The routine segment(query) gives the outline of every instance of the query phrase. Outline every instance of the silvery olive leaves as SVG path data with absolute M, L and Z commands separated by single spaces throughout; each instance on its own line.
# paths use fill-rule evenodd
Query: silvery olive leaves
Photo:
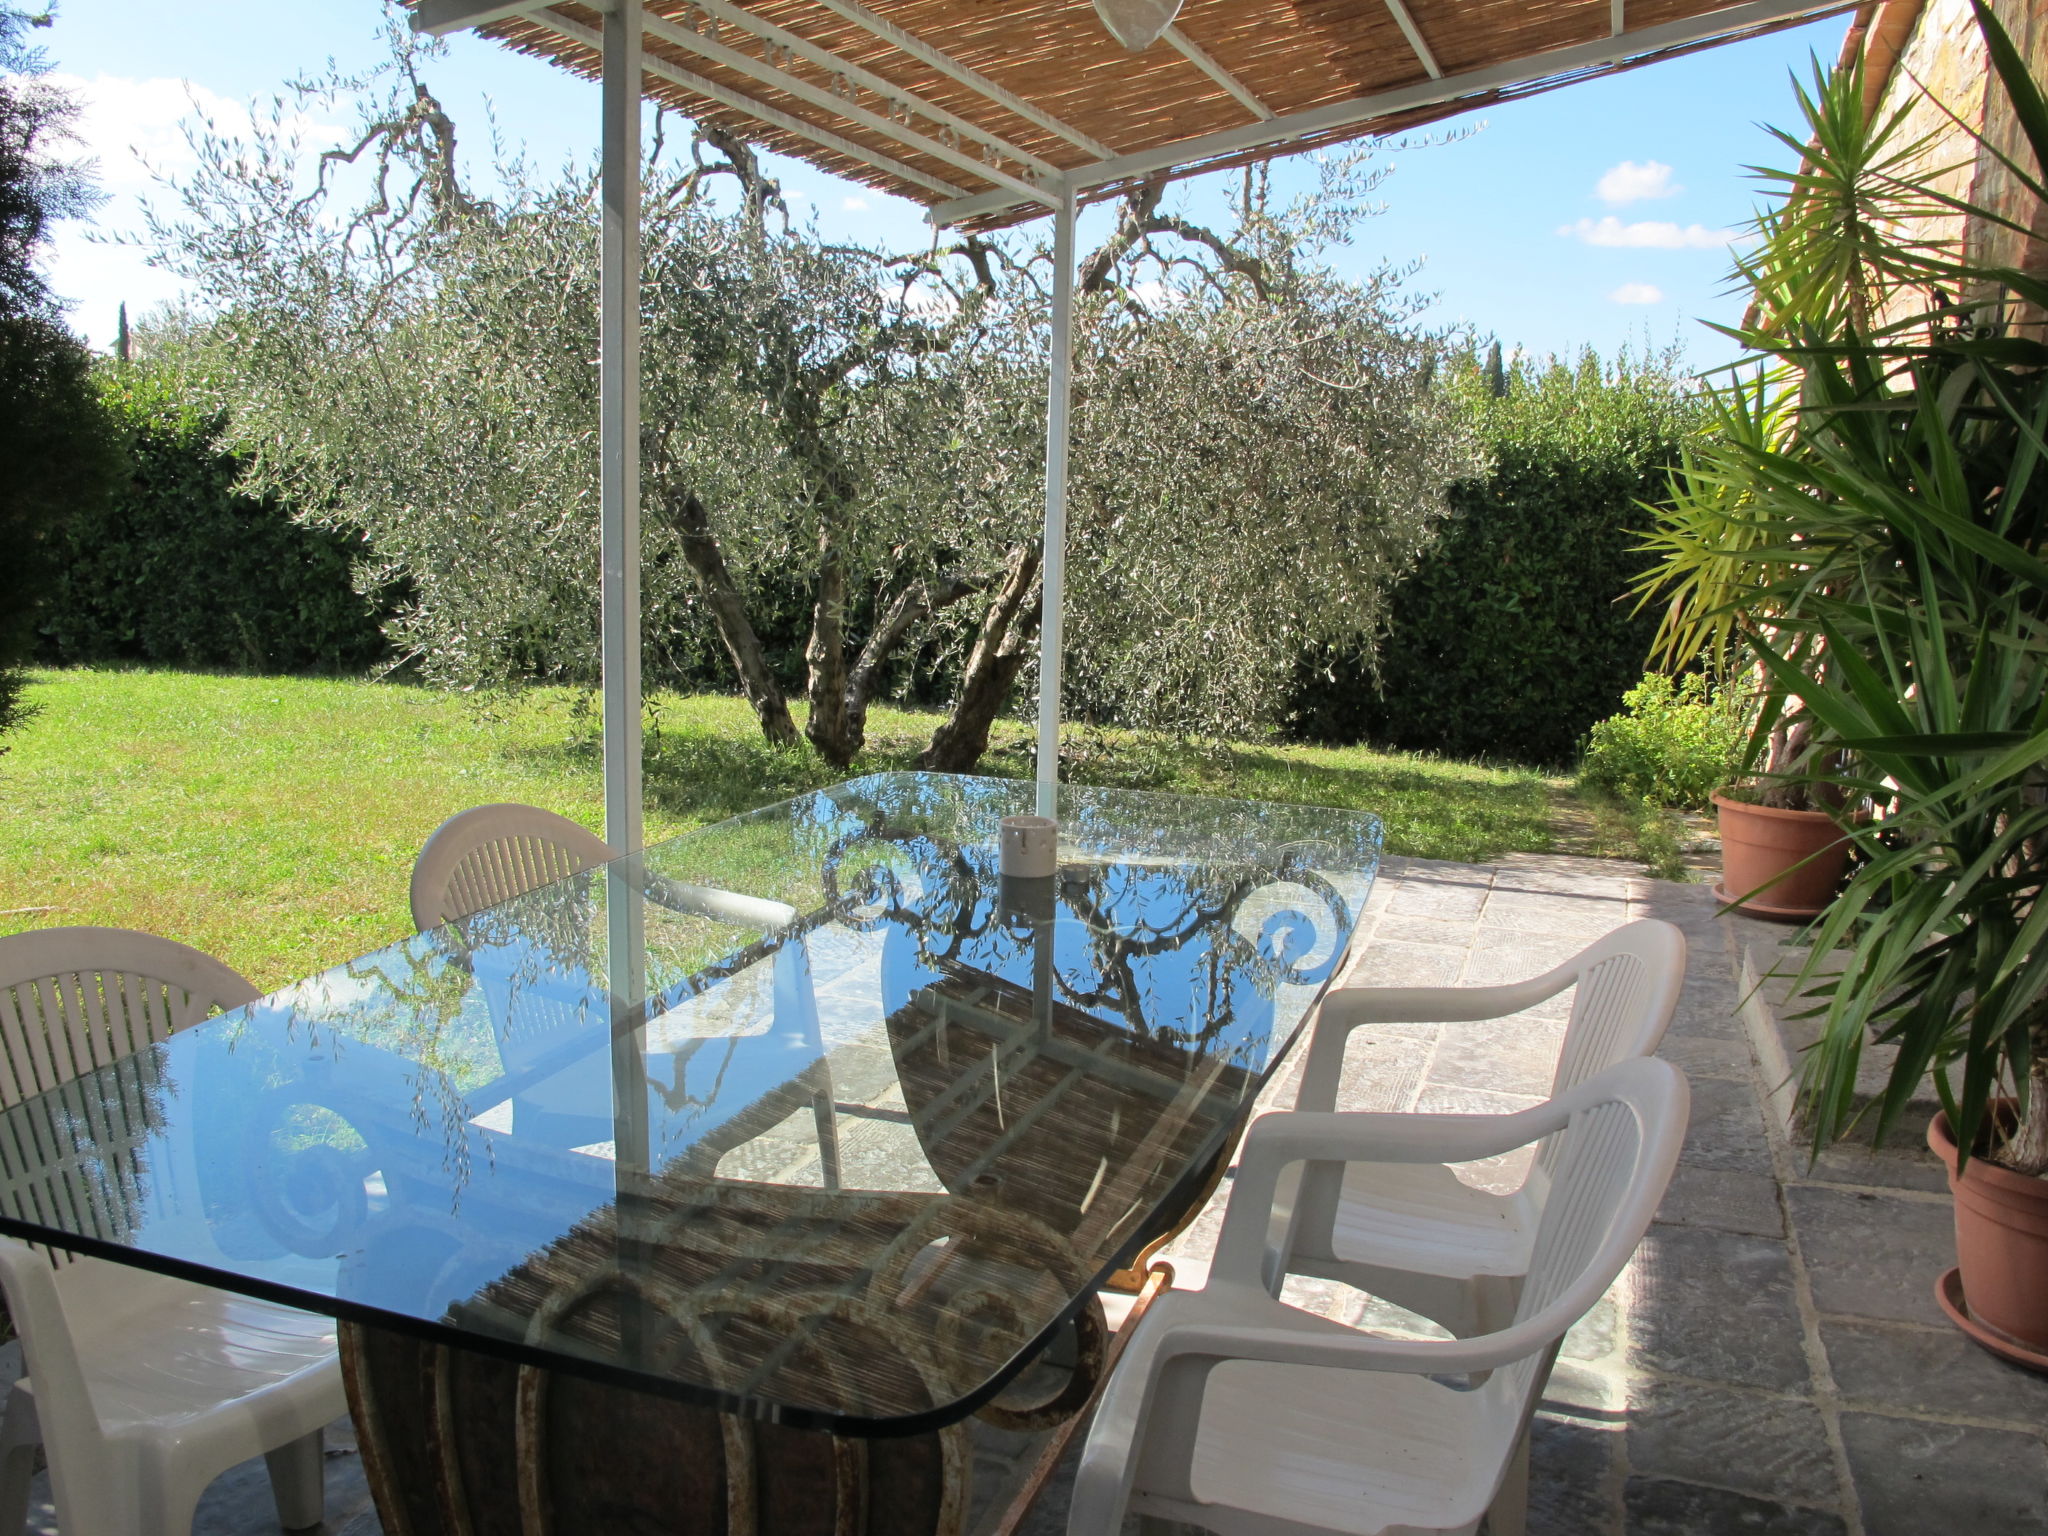
M 642 570 L 649 683 L 729 668 L 772 742 L 810 744 L 838 766 L 861 751 L 868 703 L 913 684 L 954 709 L 925 756 L 929 767 L 971 768 L 1000 712 L 1026 702 L 1036 643 L 1051 254 L 1037 234 L 939 238 L 908 254 L 830 242 L 792 216 L 768 167 L 730 135 L 658 115 L 644 175 Z M 595 172 L 573 167 L 551 177 L 504 155 L 474 155 L 430 89 L 437 51 L 393 25 L 391 62 L 374 76 L 303 83 L 242 136 L 195 124 L 199 164 L 152 226 L 155 257 L 191 283 L 192 301 L 154 324 L 153 355 L 228 413 L 263 482 L 364 543 L 364 583 L 404 582 L 412 595 L 389 627 L 399 650 L 432 682 L 461 688 L 597 676 L 597 232 Z M 1397 271 L 1340 279 L 1324 260 L 1370 211 L 1371 162 L 1334 160 L 1316 191 L 1286 207 L 1249 171 L 1217 228 L 1194 223 L 1163 185 L 1135 192 L 1084 267 L 1076 345 L 1068 638 L 1069 712 L 1120 723 L 1241 732 L 1272 719 L 1303 644 L 1375 633 L 1388 586 L 1432 539 L 1450 481 L 1480 467 L 1471 431 L 1430 381 L 1443 341 L 1420 328 Z M 346 142 L 328 149 L 304 127 L 345 110 L 360 120 Z

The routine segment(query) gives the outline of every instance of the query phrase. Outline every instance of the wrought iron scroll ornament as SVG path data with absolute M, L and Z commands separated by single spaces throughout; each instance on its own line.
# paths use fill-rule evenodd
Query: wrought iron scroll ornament
M 1087 963 L 1060 966 L 1053 975 L 1060 1001 L 1097 1016 L 1112 1016 L 1138 1036 L 1203 1047 L 1227 1034 L 1235 1020 L 1229 1000 L 1234 981 L 1248 977 L 1266 999 L 1280 986 L 1320 985 L 1332 973 L 1353 918 L 1347 900 L 1316 867 L 1329 851 L 1305 841 L 1263 856 L 1192 864 L 1145 860 L 1068 863 L 1053 878 L 1056 907 L 1086 928 Z M 823 858 L 825 907 L 840 923 L 863 932 L 893 926 L 914 941 L 919 962 L 934 970 L 987 951 L 1029 943 L 1034 925 L 1016 906 L 1004 903 L 995 847 L 957 844 L 926 829 L 892 827 L 880 820 L 840 834 Z M 1148 998 L 1133 969 L 1137 960 L 1195 949 L 1207 994 L 1190 1028 L 1148 1017 Z M 1288 892 L 1285 905 L 1272 904 L 1270 893 Z M 1245 931 L 1252 912 L 1258 913 L 1256 931 Z

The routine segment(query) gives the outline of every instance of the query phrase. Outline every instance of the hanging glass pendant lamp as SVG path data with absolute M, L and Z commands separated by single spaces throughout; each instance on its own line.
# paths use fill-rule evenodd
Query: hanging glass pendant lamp
M 1184 0 L 1093 0 L 1096 11 L 1108 30 L 1131 52 L 1142 51 L 1158 39 L 1172 24 Z

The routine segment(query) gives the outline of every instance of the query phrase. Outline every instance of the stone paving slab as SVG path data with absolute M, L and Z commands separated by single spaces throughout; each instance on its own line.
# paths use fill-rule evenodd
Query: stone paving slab
M 1663 1052 L 1690 1074 L 1695 1104 L 1680 1169 L 1649 1239 L 1608 1298 L 1565 1342 L 1534 1430 L 1530 1536 L 2048 1536 L 2048 1380 L 2000 1362 L 1961 1338 L 1933 1308 L 1932 1282 L 1953 1259 L 1951 1218 L 1939 1165 L 1910 1137 L 1881 1151 L 1847 1145 L 1810 1158 L 1771 1101 L 1787 1075 L 1783 1037 L 1755 1034 L 1743 1008 L 1753 946 L 1783 941 L 1749 920 L 1719 918 L 1707 888 L 1647 880 L 1608 860 L 1528 854 L 1485 865 L 1390 859 L 1368 904 L 1346 977 L 1351 984 L 1422 986 L 1517 980 L 1544 970 L 1619 923 L 1650 915 L 1677 923 L 1690 941 L 1687 982 Z M 1543 1091 L 1569 999 L 1490 1026 L 1376 1025 L 1352 1036 L 1342 1102 L 1359 1110 L 1495 1112 L 1530 1104 Z M 248 1536 L 276 1529 L 260 1461 L 232 1471 L 211 1489 L 197 1529 L 204 1536 Z M 329 1532 L 378 1536 L 346 1423 L 331 1432 Z M 1338 1285 L 1293 1282 L 1287 1299 L 1356 1326 L 1399 1329 L 1418 1320 Z M 1219 1227 L 1225 1191 L 1172 1246 L 1188 1284 L 1199 1281 Z M 1029 1522 L 1030 1536 L 1061 1532 L 1071 1459 Z M 1468 1175 L 1495 1186 L 1520 1177 L 1519 1166 L 1500 1162 Z M 1266 1095 L 1266 1108 L 1291 1104 L 1298 1064 Z M 42 1497 L 33 1529 L 54 1530 Z
M 1784 1243 L 1773 1238 L 1661 1223 L 1654 1224 L 1620 1283 L 1631 1323 L 1627 1361 L 1634 1371 L 1789 1393 L 1810 1393 L 1812 1373 L 1797 1305 L 1797 1288 L 1791 1255 Z
M 1835 1469 L 1823 1416 L 1810 1398 L 1743 1392 L 1719 1385 L 1647 1374 L 1630 1392 L 1623 1454 L 1628 1458 L 1630 1475 L 1706 1485 L 1756 1498 L 1803 1507 L 1824 1508 L 1836 1499 Z
M 1866 1536 L 1922 1536 L 1945 1531 L 2022 1536 L 2048 1533 L 2048 1504 L 2042 1493 L 2048 1485 L 2048 1459 L 2038 1429 L 2001 1429 L 1935 1421 L 1911 1415 L 1843 1413 L 1840 1425 L 1849 1468 L 1860 1496 Z
M 1955 1262 L 1952 1210 L 1946 1198 L 1800 1183 L 1785 1191 L 1790 1213 L 1811 1278 L 1812 1300 L 1819 1314 L 1934 1324 L 1945 1323 L 1932 1291 L 1936 1276 Z

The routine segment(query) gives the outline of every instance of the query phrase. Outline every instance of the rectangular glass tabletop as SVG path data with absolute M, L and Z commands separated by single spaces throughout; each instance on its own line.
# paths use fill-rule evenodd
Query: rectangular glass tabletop
M 906 1433 L 954 1422 L 991 1399 L 1113 1271 L 1188 1216 L 1346 947 L 1377 867 L 1381 828 L 1372 816 L 1314 808 L 1062 787 L 1057 874 L 1034 881 L 1000 874 L 1000 820 L 1033 810 L 1034 785 L 948 775 L 886 774 L 848 783 L 692 832 L 342 965 L 0 1113 L 0 1231 L 769 1420 L 852 1433 Z

